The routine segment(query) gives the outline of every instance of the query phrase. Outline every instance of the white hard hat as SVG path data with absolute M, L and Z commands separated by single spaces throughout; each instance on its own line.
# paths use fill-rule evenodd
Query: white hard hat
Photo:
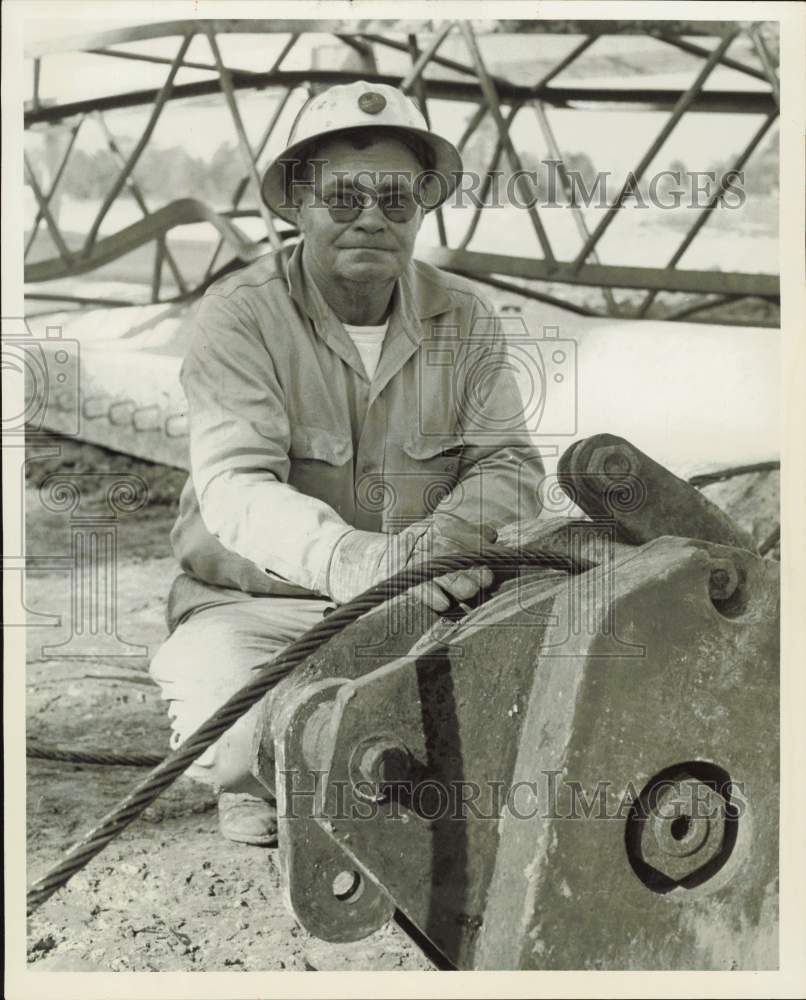
M 268 167 L 262 180 L 262 195 L 268 207 L 286 221 L 293 222 L 295 217 L 286 208 L 288 196 L 285 186 L 306 147 L 319 139 L 357 128 L 364 130 L 381 129 L 400 132 L 403 140 L 407 134 L 430 151 L 432 160 L 427 167 L 445 178 L 439 183 L 439 198 L 428 204 L 429 211 L 446 199 L 458 182 L 462 169 L 461 156 L 452 143 L 430 131 L 423 116 L 413 102 L 397 88 L 386 84 L 358 81 L 347 85 L 336 85 L 310 98 L 301 109 L 292 125 L 286 149 Z

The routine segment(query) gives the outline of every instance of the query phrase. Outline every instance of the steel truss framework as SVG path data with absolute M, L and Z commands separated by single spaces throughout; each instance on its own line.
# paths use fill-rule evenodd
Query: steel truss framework
M 689 293 L 685 303 L 664 311 L 663 319 L 683 319 L 716 306 L 751 297 L 777 302 L 779 281 L 774 275 L 680 269 L 677 265 L 726 193 L 725 174 L 664 268 L 602 264 L 596 250 L 624 202 L 628 185 L 638 182 L 687 111 L 763 115 L 759 126 L 731 166 L 742 171 L 779 116 L 780 96 L 776 60 L 758 23 L 657 21 L 649 22 L 545 21 L 495 22 L 495 30 L 566 33 L 581 36 L 579 43 L 533 86 L 521 86 L 489 72 L 471 22 L 318 21 L 210 20 L 165 22 L 91 34 L 32 50 L 33 99 L 25 110 L 25 128 L 68 127 L 70 137 L 46 191 L 26 153 L 25 172 L 39 209 L 26 242 L 25 281 L 35 283 L 87 274 L 144 245 L 154 243 L 151 301 L 190 300 L 236 261 L 249 261 L 297 234 L 278 225 L 260 199 L 260 161 L 294 89 L 367 79 L 396 85 L 417 99 L 429 123 L 429 100 L 442 99 L 476 103 L 475 110 L 457 144 L 462 151 L 485 119 L 493 121 L 498 137 L 479 195 L 484 197 L 503 156 L 514 173 L 524 169 L 511 135 L 513 120 L 528 108 L 554 161 L 564 159 L 546 112 L 550 109 L 668 111 L 668 117 L 639 160 L 626 184 L 590 230 L 580 208 L 571 206 L 582 247 L 573 259 L 557 258 L 537 206 L 526 208 L 540 248 L 540 256 L 522 257 L 468 250 L 484 207 L 475 207 L 466 234 L 451 246 L 441 210 L 436 211 L 440 246 L 425 254 L 436 265 L 592 316 L 597 312 L 554 295 L 554 284 L 600 287 L 606 315 L 647 316 L 659 292 Z M 199 199 L 183 198 L 152 212 L 133 174 L 168 101 L 221 93 L 235 128 L 244 170 L 227 210 L 219 213 Z M 701 60 L 697 74 L 684 90 L 552 85 L 552 81 L 607 34 L 642 33 Z M 71 248 L 50 208 L 83 124 L 92 117 L 98 122 L 120 171 L 100 205 L 81 248 Z M 110 60 L 132 60 L 166 65 L 163 86 L 65 103 L 45 104 L 38 98 L 42 60 L 63 51 L 79 51 Z M 304 32 L 329 33 L 357 57 L 357 70 L 283 70 L 284 62 Z M 262 73 L 225 65 L 217 39 L 222 33 L 282 33 L 289 36 L 271 65 Z M 166 238 L 173 227 L 203 220 L 216 228 L 219 238 L 204 273 L 192 280 L 182 272 Z M 259 137 L 249 139 L 239 108 L 238 93 L 267 87 L 282 88 L 282 96 Z M 152 108 L 142 134 L 127 155 L 122 152 L 106 119 L 110 111 L 139 106 Z M 126 191 L 135 201 L 144 218 L 108 236 L 99 237 L 100 227 L 115 202 Z M 766 88 L 749 91 L 704 90 L 707 79 L 719 65 L 763 82 Z M 383 47 L 407 53 L 411 64 L 403 77 L 378 74 L 375 53 Z M 174 36 L 179 40 L 174 58 L 117 48 L 127 43 Z M 43 223 L 57 255 L 33 263 L 28 260 Z M 439 55 L 442 44 L 452 32 L 461 36 L 467 51 L 466 62 Z M 730 56 L 730 47 L 742 33 L 751 40 L 758 66 Z M 248 216 L 262 218 L 266 234 L 263 240 L 251 241 L 234 221 Z M 212 62 L 189 61 L 186 57 L 191 42 L 200 33 L 208 38 Z M 120 300 L 99 300 L 32 290 L 29 297 L 84 303 L 131 304 Z M 645 293 L 637 306 L 616 305 L 612 289 L 638 289 Z M 176 76 L 181 68 L 211 71 L 210 79 L 177 85 Z M 163 267 L 169 268 L 177 294 L 162 297 Z M 426 77 L 427 67 L 451 70 L 452 78 Z M 568 194 L 569 175 L 561 165 L 559 177 Z M 691 41 L 695 36 L 716 36 L 710 45 Z M 220 264 L 225 248 L 231 260 Z M 241 207 L 248 193 L 252 207 Z M 525 203 L 533 191 L 521 191 Z

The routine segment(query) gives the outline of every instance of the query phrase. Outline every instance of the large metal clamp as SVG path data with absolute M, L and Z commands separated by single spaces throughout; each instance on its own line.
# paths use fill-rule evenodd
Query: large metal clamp
M 401 912 L 454 967 L 468 969 L 541 969 L 772 968 L 777 963 L 778 723 L 778 564 L 758 557 L 751 540 L 712 503 L 622 439 L 604 435 L 573 445 L 560 462 L 560 483 L 591 520 L 556 519 L 508 526 L 499 537 L 507 545 L 528 544 L 589 557 L 594 568 L 575 577 L 551 570 L 510 574 L 481 606 L 458 618 L 442 618 L 403 596 L 355 621 L 280 687 L 266 707 L 255 767 L 278 795 L 283 876 L 289 905 L 310 933 L 331 941 L 357 940 Z

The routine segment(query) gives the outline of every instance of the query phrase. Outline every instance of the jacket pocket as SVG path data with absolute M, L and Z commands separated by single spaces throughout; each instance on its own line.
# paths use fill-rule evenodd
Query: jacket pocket
M 405 516 L 417 519 L 428 515 L 453 492 L 459 478 L 462 455 L 462 441 L 459 435 L 452 433 L 435 435 L 412 434 L 400 442 L 399 467 L 400 477 L 396 480 L 400 509 L 395 512 L 397 516 Z
M 422 462 L 428 462 L 434 459 L 437 464 L 444 463 L 448 465 L 458 464 L 462 456 L 463 444 L 461 437 L 456 434 L 441 434 L 437 435 L 414 435 L 402 442 L 403 450 L 409 457 Z
M 334 466 L 341 466 L 351 459 L 353 452 L 352 439 L 347 435 L 340 435 L 324 428 L 306 425 L 292 425 L 291 434 L 290 455 L 293 462 L 317 461 L 327 463 Z

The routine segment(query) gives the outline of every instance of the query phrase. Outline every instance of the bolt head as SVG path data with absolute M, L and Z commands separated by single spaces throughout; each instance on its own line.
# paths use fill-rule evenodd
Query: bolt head
M 588 473 L 604 475 L 614 479 L 621 479 L 627 476 L 634 475 L 636 471 L 632 460 L 629 454 L 623 446 L 613 445 L 598 447 L 593 451 L 588 464 Z
M 709 578 L 709 593 L 712 600 L 725 600 L 732 596 L 739 584 L 739 573 L 733 562 L 728 559 L 716 559 L 711 562 Z
M 363 754 L 359 766 L 362 777 L 374 784 L 383 785 L 403 781 L 409 776 L 411 763 L 408 751 L 405 747 L 390 740 L 379 740 L 366 749 Z

